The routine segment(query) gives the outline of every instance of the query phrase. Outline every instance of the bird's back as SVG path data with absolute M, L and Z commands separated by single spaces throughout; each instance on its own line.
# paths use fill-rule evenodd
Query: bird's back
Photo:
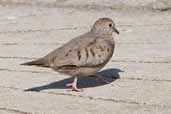
M 98 34 L 95 34 L 87 33 L 83 35 L 77 38 L 76 38 L 65 44 L 61 47 L 48 54 L 48 55 L 44 57 L 44 61 L 45 60 L 48 62 L 49 66 L 58 66 L 71 65 L 75 65 L 80 66 L 101 64 L 106 61 L 107 61 L 107 58 L 109 58 L 112 56 L 114 47 L 114 42 L 113 38 L 114 37 L 108 36 L 112 38 L 103 38 L 103 36 L 99 36 Z

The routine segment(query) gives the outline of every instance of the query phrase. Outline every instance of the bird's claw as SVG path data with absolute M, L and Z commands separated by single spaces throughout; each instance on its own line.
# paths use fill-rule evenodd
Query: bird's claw
M 79 92 L 83 91 L 81 90 L 83 89 L 78 89 L 78 88 L 75 83 L 69 83 L 71 84 L 66 84 L 67 87 L 71 86 L 72 87 L 72 91 Z

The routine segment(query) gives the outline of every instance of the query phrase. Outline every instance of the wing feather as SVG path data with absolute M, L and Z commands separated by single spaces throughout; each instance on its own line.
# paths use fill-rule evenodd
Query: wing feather
M 76 48 L 70 49 L 66 50 L 68 51 L 63 51 L 62 56 L 59 56 L 54 59 L 51 65 L 52 67 L 57 66 L 69 66 L 74 65 L 75 68 L 75 66 L 82 67 L 91 67 L 101 65 L 107 63 L 107 62 L 111 57 L 113 53 L 113 51 L 114 45 L 111 43 L 102 39 L 98 38 L 93 40 L 86 45 L 85 46 L 81 45 Z M 61 51 L 62 53 L 62 50 Z

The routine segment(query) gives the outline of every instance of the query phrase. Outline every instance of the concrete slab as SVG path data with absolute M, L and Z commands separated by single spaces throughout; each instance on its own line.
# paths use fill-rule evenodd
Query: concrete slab
M 69 114 L 67 113 L 73 114 L 77 113 L 90 114 L 94 113 L 99 114 L 111 114 L 115 113 L 120 114 L 171 114 L 171 76 L 170 78 L 171 70 L 171 52 L 171 46 L 170 31 L 171 27 L 170 18 L 170 12 L 167 6 L 161 9 L 159 4 L 159 8 L 153 5 L 159 1 L 165 4 L 167 1 L 154 0 L 132 1 L 128 0 L 122 1 L 83 1 L 78 0 L 66 1 L 32 0 L 28 1 L 24 0 L 8 0 L 4 1 L 1 1 L 0 11 L 0 94 L 0 113 L 11 114 Z M 42 56 L 78 35 L 88 30 L 98 17 L 109 17 L 115 20 L 117 28 L 121 31 L 121 35 L 115 36 L 117 44 L 114 56 L 110 62 L 105 67 L 101 73 L 112 82 L 108 84 L 99 83 L 95 78 L 87 77 L 79 79 L 79 87 L 84 88 L 84 92 L 80 93 L 75 93 L 66 88 L 65 84 L 73 80 L 68 76 L 56 73 L 49 69 L 34 67 L 20 66 L 19 64 Z M 33 90 L 31 91 L 23 91 L 26 89 Z
M 125 113 L 129 114 L 144 113 L 149 114 L 154 113 L 169 114 L 170 110 L 170 108 L 162 107 L 145 106 L 133 104 L 117 103 L 117 102 L 102 100 L 87 98 L 78 97 L 72 96 L 68 96 L 56 94 L 53 95 L 44 93 L 30 92 L 25 92 L 18 90 L 9 89 L 5 88 L 1 88 L 0 91 L 3 94 L 0 94 L 0 102 L 0 106 L 3 106 L 8 107 L 13 110 L 17 110 L 23 112 L 23 111 L 29 113 L 36 114 L 40 114 L 44 113 L 48 114 L 61 113 L 68 113 L 73 114 L 77 113 L 92 114 L 90 113 L 102 114 L 107 113 L 112 114 L 115 112 L 121 114 L 125 114 Z

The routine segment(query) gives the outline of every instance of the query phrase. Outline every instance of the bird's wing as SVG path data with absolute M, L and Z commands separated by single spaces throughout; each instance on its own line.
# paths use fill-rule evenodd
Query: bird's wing
M 60 49 L 57 51 L 59 56 L 56 56 L 51 62 L 51 66 L 59 67 L 64 66 L 71 66 L 86 67 L 97 66 L 106 63 L 111 57 L 113 53 L 114 44 L 112 44 L 112 43 L 99 38 L 95 38 L 92 40 L 87 39 L 82 40 L 78 43 L 73 44 L 78 46 L 75 47 L 69 46 L 71 44 L 67 44 L 67 46 L 63 45 L 65 46 L 60 50 Z M 82 45 L 80 45 L 80 42 L 82 42 Z M 76 42 L 75 40 L 74 42 Z M 72 43 L 71 45 L 73 45 Z M 68 47 L 70 48 L 67 48 Z

